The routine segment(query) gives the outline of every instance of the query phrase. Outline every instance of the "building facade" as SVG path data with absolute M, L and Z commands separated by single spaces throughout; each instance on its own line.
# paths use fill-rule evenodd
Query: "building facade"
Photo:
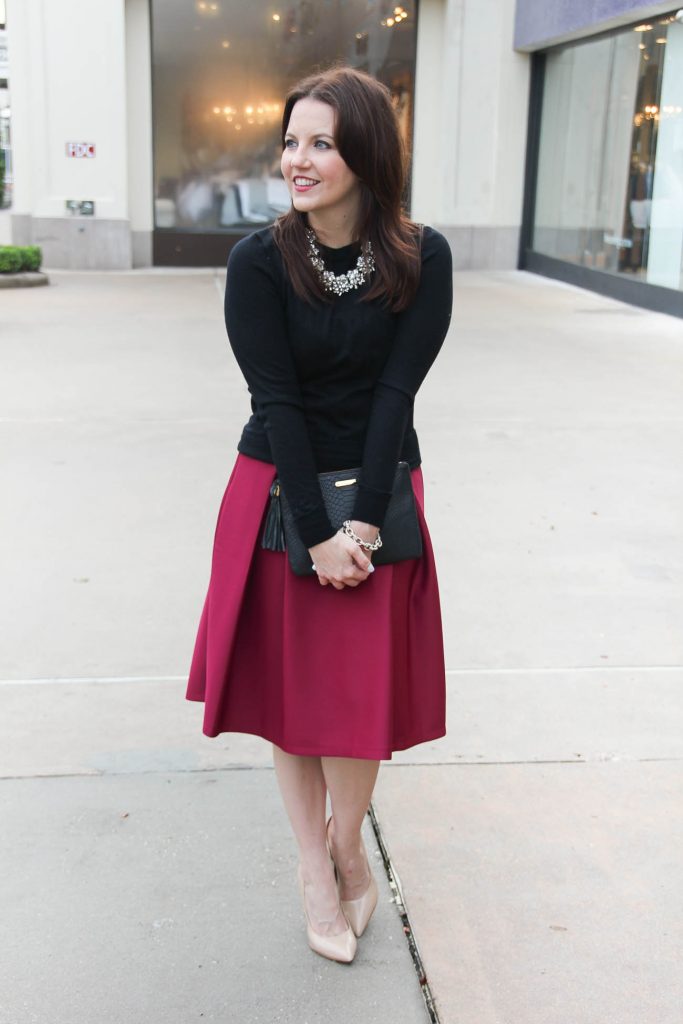
M 532 55 L 526 182 L 520 265 L 627 301 L 683 316 L 683 11 L 666 4 L 644 4 L 629 0 L 581 0 L 569 5 L 529 0 L 518 3 L 514 46 Z
M 514 0 L 422 0 L 401 5 L 385 0 L 302 0 L 279 4 L 264 0 L 97 0 L 7 0 L 14 190 L 12 206 L 0 213 L 0 239 L 42 245 L 46 267 L 123 268 L 165 263 L 222 265 L 231 240 L 276 214 L 286 201 L 277 172 L 279 108 L 288 85 L 318 64 L 340 59 L 372 72 L 390 87 L 412 154 L 409 206 L 413 218 L 442 227 L 452 241 L 458 266 L 516 266 L 523 186 L 529 56 L 513 51 Z
M 0 242 L 41 244 L 46 267 L 117 269 L 155 265 L 223 265 L 233 241 L 275 217 L 289 202 L 279 171 L 279 127 L 284 93 L 292 82 L 315 68 L 340 60 L 370 72 L 389 86 L 412 159 L 407 206 L 413 218 L 441 229 L 451 242 L 456 269 L 524 267 L 672 312 L 681 311 L 683 234 L 683 14 L 670 6 L 622 0 L 578 0 L 572 4 L 534 0 L 304 0 L 97 0 L 6 0 L 6 30 L 0 29 L 0 62 L 6 36 L 7 76 L 0 70 L 0 120 L 7 186 L 0 214 Z

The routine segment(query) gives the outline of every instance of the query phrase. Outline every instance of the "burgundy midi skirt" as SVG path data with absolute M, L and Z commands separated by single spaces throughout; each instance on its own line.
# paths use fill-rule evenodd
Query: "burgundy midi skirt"
M 356 588 L 335 589 L 332 585 L 321 586 L 315 574 L 299 578 L 290 569 L 286 553 L 262 549 L 261 538 L 275 466 L 239 453 L 220 506 L 214 540 L 210 581 L 198 628 L 186 694 L 187 700 L 204 701 L 203 733 L 209 737 L 232 731 L 258 735 L 293 754 L 390 759 L 393 752 L 445 735 L 445 672 L 439 592 L 432 548 L 423 512 L 423 482 L 420 468 L 411 471 L 423 541 L 423 557 L 380 567 Z

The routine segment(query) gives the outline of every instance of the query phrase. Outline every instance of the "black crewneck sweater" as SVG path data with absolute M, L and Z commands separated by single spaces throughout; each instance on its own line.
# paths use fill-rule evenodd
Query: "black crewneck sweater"
M 317 479 L 317 472 L 362 467 L 353 519 L 382 527 L 399 458 L 416 468 L 422 460 L 412 418 L 414 398 L 446 337 L 452 310 L 452 256 L 444 235 L 426 225 L 423 232 L 421 281 L 415 298 L 408 309 L 398 314 L 383 309 L 380 300 L 358 301 L 369 289 L 369 283 L 335 298 L 332 303 L 303 301 L 294 292 L 269 225 L 238 241 L 228 258 L 225 300 L 225 320 L 230 343 L 251 394 L 252 414 L 243 431 L 237 448 L 241 453 L 275 465 L 304 544 L 310 548 L 336 533 L 327 516 Z M 359 241 L 338 249 L 319 246 L 326 268 L 340 274 L 354 266 L 360 250 Z

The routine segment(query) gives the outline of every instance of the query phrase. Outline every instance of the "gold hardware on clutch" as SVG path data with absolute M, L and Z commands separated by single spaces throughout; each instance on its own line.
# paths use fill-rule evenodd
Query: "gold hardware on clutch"
M 335 487 L 339 488 L 344 487 L 350 486 L 356 483 L 356 478 L 349 478 L 351 479 L 341 480 L 335 481 Z

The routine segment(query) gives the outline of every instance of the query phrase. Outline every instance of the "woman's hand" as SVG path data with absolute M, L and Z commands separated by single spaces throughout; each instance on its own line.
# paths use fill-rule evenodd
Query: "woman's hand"
M 369 557 L 357 543 L 339 531 L 333 537 L 309 549 L 312 561 L 315 566 L 321 585 L 331 584 L 340 591 L 346 586 L 355 587 L 365 580 L 374 569 Z M 353 523 L 354 530 L 366 540 L 366 532 L 361 533 L 356 527 L 367 527 L 367 524 Z

